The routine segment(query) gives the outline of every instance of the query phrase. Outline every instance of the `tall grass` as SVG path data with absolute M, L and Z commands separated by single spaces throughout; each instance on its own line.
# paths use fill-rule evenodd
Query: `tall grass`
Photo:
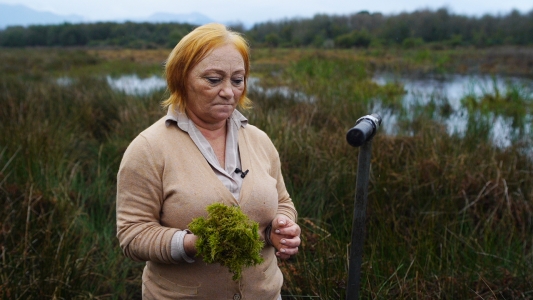
M 61 299 L 114 297 L 127 299 L 139 294 L 139 265 L 124 259 L 116 241 L 114 220 L 115 178 L 121 155 L 134 135 L 159 117 L 157 98 L 136 98 L 112 91 L 104 79 L 90 76 L 75 77 L 72 84 L 65 86 L 59 85 L 42 70 L 28 69 L 29 64 L 11 64 L 8 68 L 19 68 L 1 76 L 0 143 L 0 189 L 2 229 L 0 239 L 2 259 L 0 294 L 2 299 L 39 299 L 48 298 Z M 9 53 L 20 60 L 39 62 L 43 56 L 48 60 L 49 74 L 65 72 L 63 66 L 73 67 L 78 64 L 85 66 L 94 64 L 94 59 L 83 53 L 73 53 L 67 56 L 24 51 L 24 55 Z M 36 68 L 44 67 L 37 63 Z
M 2 65 L 0 72 L 0 216 L 1 224 L 0 247 L 0 299 L 140 299 L 142 265 L 123 258 L 115 236 L 115 177 L 123 152 L 134 136 L 164 114 L 159 105 L 163 92 L 144 97 L 130 96 L 111 90 L 99 74 L 115 63 L 83 52 L 43 52 L 27 50 L 20 53 L 6 51 L 0 52 L 0 59 L 18 62 Z M 397 136 L 388 136 L 381 132 L 374 138 L 361 294 L 366 299 L 533 299 L 533 163 L 523 151 L 532 145 L 517 143 L 508 148 L 494 147 L 479 121 L 474 112 L 464 135 L 450 135 L 434 117 L 435 106 L 410 107 L 417 113 L 398 121 Z M 341 299 L 345 297 L 358 149 L 350 147 L 345 140 L 345 133 L 357 118 L 370 112 L 407 114 L 401 104 L 402 87 L 394 84 L 379 87 L 370 80 L 371 67 L 362 60 L 311 52 L 301 56 L 290 53 L 282 54 L 296 57 L 290 65 L 276 60 L 273 67 L 263 61 L 254 73 L 268 84 L 284 85 L 313 97 L 311 101 L 296 94 L 250 92 L 255 107 L 245 113 L 251 122 L 267 132 L 279 150 L 287 186 L 300 214 L 299 223 L 303 230 L 302 247 L 296 258 L 280 263 L 285 276 L 284 299 Z M 58 85 L 54 78 L 67 75 L 73 80 L 68 86 Z M 153 68 L 143 65 L 141 73 Z M 79 70 L 95 70 L 90 74 Z M 39 62 L 47 61 L 45 69 Z
M 398 122 L 398 136 L 392 137 L 378 134 L 374 141 L 369 200 L 367 236 L 365 243 L 362 288 L 362 297 L 376 299 L 480 299 L 495 298 L 516 299 L 533 298 L 533 254 L 531 237 L 533 216 L 532 162 L 522 151 L 527 145 L 516 145 L 503 149 L 494 146 L 489 138 L 488 127 L 480 126 L 479 121 L 483 117 L 473 113 L 463 136 L 449 135 L 444 125 L 433 119 L 435 107 L 419 105 L 411 108 L 416 113 L 396 111 L 400 115 L 411 114 L 410 122 Z M 257 105 L 251 113 L 251 122 L 259 124 L 273 139 L 280 152 L 288 186 L 301 214 L 304 239 L 302 250 L 297 259 L 283 264 L 287 278 L 284 294 L 300 300 L 317 295 L 321 299 L 344 299 L 354 197 L 357 150 L 348 146 L 344 138 L 346 131 L 358 117 L 374 111 L 373 102 L 385 103 L 385 109 L 402 110 L 397 101 L 403 93 L 401 88 L 393 86 L 378 86 L 370 82 L 364 70 L 348 60 L 323 60 L 320 54 L 303 57 L 283 72 L 291 86 L 316 96 L 314 103 L 273 96 L 252 95 Z M 485 133 L 473 128 L 486 128 Z

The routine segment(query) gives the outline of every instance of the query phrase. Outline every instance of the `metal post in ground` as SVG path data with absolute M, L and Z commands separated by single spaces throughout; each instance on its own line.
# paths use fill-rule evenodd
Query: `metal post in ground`
M 362 117 L 358 119 L 354 127 L 349 130 L 346 136 L 348 143 L 355 147 L 361 146 L 358 158 L 358 164 L 354 211 L 352 227 L 351 246 L 349 261 L 349 270 L 346 295 L 346 300 L 359 300 L 359 295 L 363 248 L 365 233 L 366 212 L 369 177 L 372 143 L 372 139 L 381 124 L 382 118 L 377 114 L 373 114 Z

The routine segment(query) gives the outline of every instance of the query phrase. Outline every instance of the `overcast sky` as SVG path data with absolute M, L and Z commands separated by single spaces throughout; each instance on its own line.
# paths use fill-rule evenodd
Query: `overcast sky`
M 401 12 L 411 12 L 418 9 L 428 8 L 433 9 L 446 7 L 453 13 L 479 16 L 487 13 L 491 14 L 508 13 L 514 8 L 524 13 L 533 11 L 533 0 L 527 0 L 380 0 L 368 1 L 346 0 L 220 0 L 120 0 L 0 0 L 0 3 L 11 4 L 22 4 L 33 9 L 52 12 L 57 14 L 66 15 L 74 14 L 83 16 L 87 21 L 99 21 L 147 17 L 153 13 L 160 12 L 183 14 L 198 12 L 216 21 L 222 22 L 241 21 L 246 24 L 270 20 L 277 20 L 288 17 L 310 17 L 317 13 L 336 14 L 348 14 L 366 10 L 370 12 L 380 12 L 386 14 L 393 14 Z

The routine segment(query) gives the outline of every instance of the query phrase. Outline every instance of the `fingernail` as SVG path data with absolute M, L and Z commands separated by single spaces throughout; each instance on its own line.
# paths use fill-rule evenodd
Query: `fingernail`
M 283 238 L 281 241 L 282 244 L 285 244 L 286 242 L 285 238 L 284 240 Z
M 279 231 L 281 230 L 277 229 L 276 228 L 275 233 L 279 233 L 278 234 L 281 232 Z
M 282 253 L 286 252 L 286 250 L 282 248 L 281 250 L 280 248 L 280 252 L 284 252 Z
M 280 219 L 279 224 L 284 225 L 285 223 L 285 221 L 281 220 Z

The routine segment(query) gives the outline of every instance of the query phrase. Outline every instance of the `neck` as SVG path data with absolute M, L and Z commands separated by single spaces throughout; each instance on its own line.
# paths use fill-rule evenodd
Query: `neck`
M 201 126 L 196 123 L 195 124 L 204 137 L 209 141 L 217 140 L 218 139 L 223 137 L 225 141 L 226 133 L 226 122 L 225 122 L 220 126 L 214 127 L 210 126 L 206 128 Z
M 191 120 L 202 133 L 205 137 L 222 133 L 226 134 L 225 133 L 227 120 L 225 119 L 218 122 L 214 123 L 207 122 L 199 118 L 194 114 L 186 110 L 187 117 Z
M 209 143 L 213 149 L 220 165 L 224 170 L 225 166 L 225 155 L 226 141 L 227 123 L 226 121 L 215 124 L 209 124 L 205 127 L 205 123 L 201 122 L 197 123 L 192 117 L 191 119 L 199 130 Z

